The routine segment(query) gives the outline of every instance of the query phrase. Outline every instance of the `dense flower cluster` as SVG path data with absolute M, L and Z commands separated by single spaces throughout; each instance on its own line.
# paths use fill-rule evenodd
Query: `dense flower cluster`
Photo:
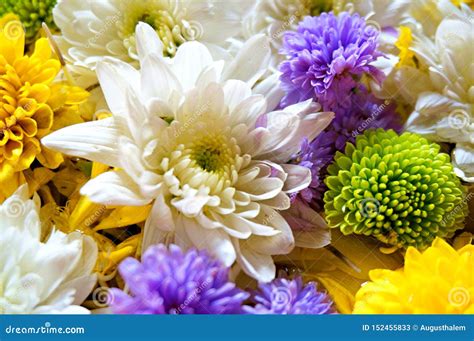
M 289 58 L 280 65 L 282 85 L 287 93 L 281 103 L 287 105 L 311 98 L 322 104 L 324 109 L 333 109 L 337 107 L 347 107 L 351 105 L 349 93 L 355 88 L 362 75 L 367 74 L 377 79 L 381 77 L 381 71 L 371 64 L 382 55 L 377 49 L 377 45 L 379 32 L 372 26 L 366 24 L 365 20 L 357 14 L 351 15 L 345 12 L 337 16 L 332 13 L 324 13 L 317 17 L 306 17 L 299 25 L 296 32 L 285 33 L 282 51 Z
M 116 313 L 159 314 L 227 314 L 240 312 L 242 302 L 249 296 L 228 280 L 228 270 L 218 261 L 214 260 L 204 251 L 191 250 L 184 254 L 180 248 L 175 245 L 170 245 L 169 249 L 163 245 L 150 247 L 143 255 L 141 263 L 133 258 L 125 259 L 119 266 L 120 273 L 126 283 L 132 297 L 118 289 L 112 289 L 111 294 L 113 298 L 112 311 Z
M 326 216 L 329 226 L 340 228 L 344 234 L 354 233 L 373 236 L 388 244 L 400 247 L 414 246 L 422 249 L 430 245 L 436 236 L 444 237 L 451 236 L 457 229 L 461 228 L 467 211 L 464 189 L 455 175 L 448 155 L 439 152 L 439 145 L 432 143 L 417 135 L 408 132 L 398 135 L 392 130 L 368 130 L 356 139 L 355 144 L 347 143 L 344 154 L 337 152 L 334 162 L 328 169 L 329 176 L 325 179 L 329 189 L 324 196 Z
M 211 0 L 100 0 L 0 0 L 0 314 L 110 313 L 119 314 L 242 314 L 459 313 L 472 313 L 472 245 L 474 226 L 470 215 L 474 166 L 472 22 L 474 14 L 471 2 L 443 0 L 259 0 L 233 1 Z

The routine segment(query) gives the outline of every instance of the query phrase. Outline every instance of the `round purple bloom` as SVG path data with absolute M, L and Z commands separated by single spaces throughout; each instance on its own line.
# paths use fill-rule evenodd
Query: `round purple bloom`
M 119 272 L 130 290 L 131 296 L 119 289 L 111 289 L 110 296 L 112 298 L 111 309 L 113 313 L 134 314 L 227 314 L 240 313 L 243 301 L 247 299 L 249 295 L 238 288 L 228 280 L 228 268 L 224 267 L 220 262 L 210 257 L 206 251 L 200 251 L 192 249 L 185 253 L 176 245 L 171 245 L 168 249 L 165 245 L 161 244 L 150 248 L 143 254 L 141 263 L 133 258 L 127 258 L 119 266 Z
M 342 106 L 346 107 L 350 106 L 351 91 L 356 87 L 362 75 L 367 74 L 379 81 L 383 78 L 383 73 L 370 64 L 382 55 L 377 49 L 379 32 L 375 27 L 366 24 L 365 20 L 357 14 L 350 14 L 344 11 L 337 16 L 332 13 L 323 13 L 317 17 L 306 17 L 299 25 L 296 32 L 286 32 L 283 38 L 283 47 L 281 52 L 287 56 L 287 60 L 281 63 L 280 68 L 282 85 L 287 94 L 282 100 L 281 105 L 283 107 L 312 98 L 321 104 L 324 110 L 334 111 L 336 107 Z
M 294 281 L 282 278 L 276 279 L 269 284 L 259 284 L 259 290 L 252 295 L 252 300 L 255 304 L 255 307 L 248 306 L 244 306 L 243 310 L 250 314 L 330 314 L 335 313 L 332 302 L 327 294 L 317 291 L 317 283 L 311 282 L 304 286 L 301 277 L 297 277 Z

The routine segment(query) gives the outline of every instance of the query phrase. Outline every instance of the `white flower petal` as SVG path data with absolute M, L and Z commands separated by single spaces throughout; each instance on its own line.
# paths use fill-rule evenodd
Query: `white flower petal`
M 252 87 L 257 81 L 267 70 L 271 51 L 270 51 L 268 38 L 262 34 L 254 36 L 247 41 L 245 43 L 240 50 L 237 55 L 228 66 L 225 67 L 223 74 L 223 80 L 232 79 L 241 80 L 248 83 Z
M 239 242 L 241 241 L 234 240 L 233 243 L 235 248 L 237 252 L 237 261 L 242 268 L 245 273 L 259 281 L 264 283 L 269 282 L 275 278 L 276 271 L 276 267 L 271 256 L 267 255 L 261 254 L 245 246 L 245 241 Z
M 140 88 L 140 73 L 130 65 L 114 58 L 107 58 L 98 63 L 96 71 L 101 87 L 103 93 L 107 102 L 108 106 L 113 113 L 120 116 L 127 111 L 127 104 L 126 102 L 128 89 L 135 89 L 138 91 Z
M 153 198 L 146 198 L 141 195 L 139 188 L 135 182 L 124 172 L 119 170 L 120 171 L 112 171 L 101 174 L 95 178 L 92 179 L 81 188 L 81 194 L 89 197 L 91 201 L 108 205 L 139 206 L 147 205 Z
M 283 164 L 282 167 L 288 175 L 286 179 L 284 188 L 282 189 L 287 193 L 293 193 L 301 191 L 303 189 L 308 187 L 311 182 L 311 171 L 309 168 L 297 165 L 287 164 Z
M 159 38 L 155 30 L 148 24 L 141 22 L 139 22 L 136 27 L 136 31 L 135 35 L 137 44 L 137 49 L 139 60 L 143 61 L 147 55 L 152 54 L 163 55 L 163 44 Z
M 195 41 L 193 42 L 186 42 L 180 46 L 173 61 L 172 67 L 175 75 L 176 75 L 184 91 L 187 91 L 194 88 L 199 76 L 213 61 L 213 60 L 207 48 L 201 43 Z
M 201 227 L 195 219 L 183 218 L 182 221 L 186 232 L 189 238 L 198 249 L 205 249 L 209 251 L 211 255 L 212 255 L 218 259 L 226 266 L 232 265 L 235 261 L 236 257 L 235 250 L 228 235 L 219 229 L 208 229 Z
M 120 161 L 117 146 L 120 132 L 113 118 L 107 118 L 107 119 L 83 123 L 70 126 L 63 128 L 48 135 L 41 140 L 42 144 L 51 149 L 68 155 L 85 158 L 89 160 L 106 164 L 115 167 L 120 167 Z
M 289 254 L 295 246 L 295 243 L 292 231 L 286 220 L 275 210 L 269 207 L 262 205 L 261 215 L 257 219 L 258 222 L 264 224 L 272 226 L 278 233 L 273 236 L 253 236 L 246 241 L 245 245 L 260 253 L 271 255 Z
M 465 181 L 470 183 L 474 183 L 474 145 L 468 144 L 458 143 L 453 153 L 453 160 L 454 170 L 456 174 Z
M 142 69 L 141 74 L 141 89 L 145 98 L 149 100 L 153 98 L 158 98 L 163 100 L 166 102 L 171 96 L 174 90 L 180 94 L 183 90 L 181 85 L 176 75 L 168 64 L 159 56 L 155 54 L 150 54 L 145 57 L 141 65 Z
M 165 201 L 162 193 L 156 199 L 153 204 L 150 214 L 145 223 L 144 230 L 144 234 L 142 244 L 142 249 L 144 250 L 148 249 L 149 246 L 163 242 L 164 232 L 171 232 L 175 230 L 175 225 L 173 216 L 172 212 L 170 208 Z
M 291 227 L 295 240 L 295 245 L 299 247 L 310 248 L 321 248 L 329 244 L 331 240 L 331 235 L 326 222 L 320 215 L 306 204 L 297 198 L 291 206 L 289 210 L 283 211 L 282 215 Z

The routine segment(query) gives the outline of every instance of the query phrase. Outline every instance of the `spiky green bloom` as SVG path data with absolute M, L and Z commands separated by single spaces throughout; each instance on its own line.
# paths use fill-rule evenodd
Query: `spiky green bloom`
M 0 17 L 8 13 L 13 13 L 18 15 L 25 29 L 26 43 L 30 43 L 34 41 L 41 27 L 42 22 L 44 22 L 52 29 L 56 28 L 53 20 L 52 11 L 58 0 L 0 0 Z
M 419 135 L 407 132 L 401 135 L 391 130 L 376 129 L 367 131 L 356 138 L 355 146 L 348 142 L 344 153 L 337 152 L 334 163 L 329 168 L 326 183 L 329 188 L 324 197 L 326 218 L 330 227 L 338 227 L 346 235 L 354 233 L 373 236 L 390 245 L 401 247 L 413 246 L 422 249 L 430 245 L 436 236 L 443 237 L 450 236 L 456 230 L 462 228 L 467 209 L 465 190 L 453 171 L 449 155 L 439 152 L 440 146 L 434 143 L 430 143 Z

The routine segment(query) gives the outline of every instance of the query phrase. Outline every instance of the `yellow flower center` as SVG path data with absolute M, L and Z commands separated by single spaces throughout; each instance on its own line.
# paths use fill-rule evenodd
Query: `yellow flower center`
M 119 13 L 123 13 L 122 19 L 118 24 L 119 36 L 124 40 L 124 44 L 127 49 L 135 48 L 135 37 L 134 39 L 135 28 L 138 22 L 145 22 L 154 28 L 159 36 L 164 46 L 164 55 L 170 57 L 174 56 L 179 45 L 187 41 L 199 39 L 202 35 L 202 29 L 199 23 L 185 20 L 186 10 L 181 8 L 179 4 L 175 4 L 165 1 L 151 1 L 133 0 L 118 3 Z
M 234 161 L 235 156 L 230 147 L 228 147 L 226 139 L 221 135 L 212 134 L 204 137 L 200 140 L 194 143 L 191 148 L 192 149 L 191 158 L 196 161 L 197 165 L 207 172 L 215 172 L 217 173 L 225 170 L 226 166 L 230 166 Z

